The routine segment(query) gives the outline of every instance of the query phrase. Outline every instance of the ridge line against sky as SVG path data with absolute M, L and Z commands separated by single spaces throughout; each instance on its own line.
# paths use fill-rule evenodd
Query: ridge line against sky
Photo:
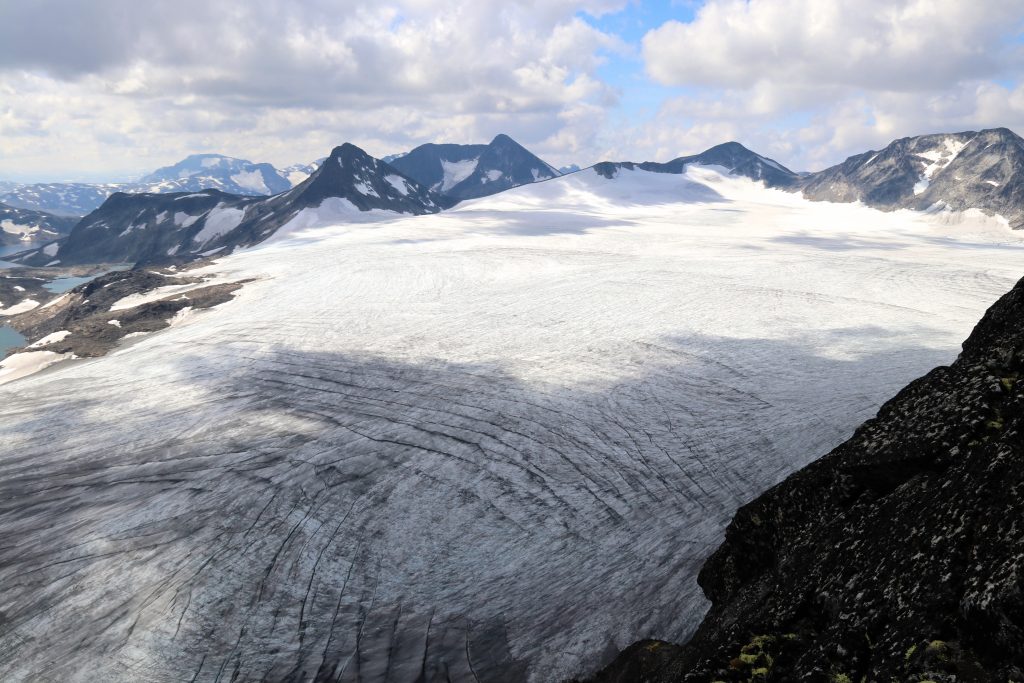
M 282 167 L 323 157 L 333 146 L 349 140 L 378 157 L 429 142 L 485 142 L 504 131 L 555 166 L 611 160 L 666 160 L 733 139 L 796 170 L 816 170 L 903 136 L 1004 126 L 1024 133 L 1023 43 L 1024 5 L 1010 0 L 731 0 L 629 2 L 625 0 L 391 0 L 223 1 L 177 0 L 138 4 L 125 0 L 0 0 L 0 181 L 125 180 L 198 152 L 216 152 Z

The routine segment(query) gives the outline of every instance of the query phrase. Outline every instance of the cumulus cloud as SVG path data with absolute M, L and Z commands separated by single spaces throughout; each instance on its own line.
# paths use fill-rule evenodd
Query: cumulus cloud
M 284 163 L 325 155 L 331 145 L 350 139 L 381 155 L 428 139 L 481 140 L 505 131 L 534 143 L 546 139 L 567 113 L 615 102 L 616 91 L 594 75 L 607 54 L 626 49 L 620 40 L 593 27 L 580 14 L 598 15 L 621 8 L 625 0 L 514 0 L 498 5 L 471 1 L 429 0 L 312 0 L 301 2 L 156 2 L 39 0 L 31 3 L 11 3 L 0 26 L 0 87 L 17 94 L 0 105 L 0 155 L 25 170 L 48 165 L 58 149 L 73 149 L 83 163 L 111 164 L 111 152 L 93 157 L 98 138 L 133 140 L 131 164 L 141 169 L 157 159 L 167 163 L 184 150 L 215 148 Z M 11 139 L 7 135 L 28 129 L 38 132 L 35 141 Z
M 1021 86 L 998 84 L 1019 75 L 1023 61 L 1019 37 L 1024 21 L 1024 8 L 1015 0 L 860 0 L 708 0 L 690 22 L 668 21 L 645 34 L 641 47 L 647 74 L 662 85 L 687 88 L 686 93 L 666 99 L 653 119 L 640 126 L 633 139 L 651 153 L 672 156 L 674 139 L 698 145 L 731 136 L 798 168 L 815 169 L 840 161 L 845 156 L 885 145 L 896 137 L 995 126 L 1015 127 L 1024 132 Z
M 706 0 L 692 17 L 652 25 L 639 43 L 627 45 L 609 26 L 629 27 L 651 15 L 635 0 L 260 0 L 156 0 L 144 4 L 129 0 L 0 0 L 0 177 L 25 179 L 82 178 L 108 179 L 170 163 L 191 152 L 211 151 L 283 165 L 321 157 L 339 142 L 351 141 L 380 156 L 430 141 L 477 142 L 507 132 L 556 165 L 612 159 L 665 160 L 734 138 L 795 168 L 812 170 L 904 135 L 1002 125 L 1024 132 L 1024 92 L 1021 88 L 1023 5 L 1013 0 Z M 623 12 L 603 23 L 599 16 Z
M 663 84 L 748 87 L 764 81 L 801 85 L 848 86 L 871 90 L 923 90 L 948 86 L 951 82 L 988 77 L 1005 70 L 1013 49 L 1003 43 L 1008 30 L 1021 25 L 1021 7 L 1018 0 L 859 0 L 713 0 L 702 7 L 692 23 L 669 21 L 643 38 L 643 51 L 649 74 Z

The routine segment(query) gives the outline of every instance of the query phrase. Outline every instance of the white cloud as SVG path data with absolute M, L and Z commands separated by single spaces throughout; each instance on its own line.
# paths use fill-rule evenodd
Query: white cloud
M 689 23 L 670 21 L 648 32 L 642 42 L 646 72 L 659 83 L 688 89 L 662 103 L 656 116 L 638 127 L 632 138 L 640 152 L 666 159 L 732 138 L 799 170 L 814 170 L 836 163 L 849 155 L 884 146 L 895 138 L 934 132 L 1005 126 L 1024 132 L 1024 90 L 997 84 L 999 80 L 1018 77 L 1022 63 L 1019 37 L 1024 17 L 1024 6 L 1015 0 L 860 0 L 709 0 Z
M 612 159 L 665 160 L 734 138 L 797 169 L 816 169 L 904 135 L 1001 125 L 1024 131 L 1024 91 L 1013 80 L 1023 73 L 1019 35 L 1024 8 L 1015 0 L 707 0 L 690 23 L 669 21 L 650 30 L 639 45 L 629 45 L 588 18 L 623 9 L 629 0 L 310 0 L 220 1 L 38 0 L 5 5 L 0 42 L 0 175 L 25 179 L 106 178 L 170 163 L 191 152 L 213 151 L 283 165 L 324 156 L 334 145 L 349 140 L 380 156 L 430 141 L 477 142 L 507 132 L 555 165 Z M 637 4 L 604 26 L 633 24 L 643 14 Z M 622 99 L 637 95 L 643 107 Z
M 870 90 L 927 90 L 964 80 L 988 77 L 1003 71 L 1012 55 L 1000 49 L 1007 32 L 1021 25 L 1021 6 L 1017 0 L 870 0 L 710 0 L 690 23 L 669 21 L 643 38 L 643 52 L 649 74 L 666 85 L 708 85 L 718 87 L 750 87 L 762 81 L 801 86 L 849 86 Z
M 94 0 L 88 3 L 44 1 L 18 4 L 0 26 L 0 87 L 18 93 L 0 104 L 0 151 L 8 168 L 17 167 L 21 174 L 77 168 L 141 170 L 172 161 L 186 152 L 212 149 L 282 164 L 324 156 L 333 145 L 348 139 L 380 155 L 426 141 L 482 141 L 504 131 L 528 144 L 548 139 L 566 114 L 582 107 L 615 103 L 616 92 L 596 76 L 604 52 L 626 50 L 621 41 L 580 19 L 579 11 L 595 15 L 621 8 L 626 0 L 514 0 L 502 3 L 438 0 L 311 0 L 307 2 L 161 2 L 126 5 L 123 0 Z M 62 13 L 80 22 L 73 33 L 51 18 Z

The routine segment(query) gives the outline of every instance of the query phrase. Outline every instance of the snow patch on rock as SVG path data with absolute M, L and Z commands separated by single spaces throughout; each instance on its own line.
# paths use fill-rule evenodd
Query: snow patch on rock
M 443 171 L 443 179 L 440 186 L 440 191 L 445 192 L 466 179 L 474 173 L 479 161 L 479 157 L 456 161 L 449 161 L 442 159 L 441 163 Z
M 67 330 L 62 330 L 47 335 L 26 347 L 32 349 L 40 348 L 63 340 L 71 334 L 71 332 Z
M 244 210 L 236 208 L 219 205 L 207 214 L 203 228 L 192 238 L 195 243 L 204 243 L 229 232 L 240 224 L 244 216 Z

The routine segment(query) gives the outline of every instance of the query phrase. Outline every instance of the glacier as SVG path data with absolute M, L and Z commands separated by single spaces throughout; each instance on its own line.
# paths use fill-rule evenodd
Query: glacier
M 642 636 L 681 642 L 708 608 L 694 577 L 738 507 L 843 440 L 901 386 L 938 364 L 949 363 L 984 309 L 1019 278 L 1024 242 L 1000 221 L 977 214 L 928 214 L 808 201 L 708 167 L 689 166 L 684 176 L 621 169 L 612 180 L 587 170 L 459 205 L 439 214 L 411 217 L 375 212 L 360 223 L 318 221 L 309 213 L 262 245 L 220 259 L 203 270 L 221 281 L 252 279 L 229 303 L 183 317 L 167 330 L 132 340 L 104 358 L 67 360 L 0 387 L 0 525 L 0 679 L 37 681 L 416 680 L 547 681 L 579 675 Z

